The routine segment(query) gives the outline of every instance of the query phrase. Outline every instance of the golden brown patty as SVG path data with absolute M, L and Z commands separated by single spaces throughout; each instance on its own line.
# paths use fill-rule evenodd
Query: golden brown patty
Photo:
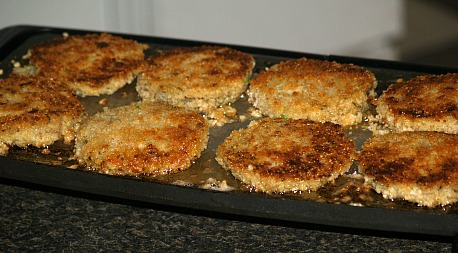
M 326 183 L 332 181 L 350 168 L 355 151 L 354 143 L 345 135 L 340 126 L 332 123 L 321 123 L 305 120 L 281 119 L 272 119 L 268 118 L 258 121 L 253 121 L 248 128 L 235 131 L 217 148 L 216 159 L 225 169 L 230 170 L 234 177 L 249 185 L 255 186 L 256 190 L 266 192 L 278 192 L 315 190 Z
M 186 169 L 190 166 L 192 160 L 199 157 L 201 153 L 206 147 L 208 139 L 208 125 L 206 120 L 197 113 L 166 105 L 147 102 L 138 102 L 130 105 L 105 110 L 90 117 L 81 123 L 77 131 L 77 136 L 75 146 L 75 156 L 81 165 L 89 167 L 102 173 L 117 175 L 128 175 L 135 176 L 144 175 L 153 176 L 171 173 Z
M 8 151 L 9 147 L 15 145 L 21 147 L 25 147 L 31 145 L 38 147 L 43 147 L 61 139 L 68 143 L 74 139 L 75 133 L 75 124 L 79 119 L 83 112 L 83 107 L 67 86 L 60 82 L 40 76 L 29 77 L 17 75 L 12 75 L 5 79 L 0 81 L 0 154 L 5 155 Z
M 368 94 L 372 93 L 376 85 L 376 80 L 372 72 L 351 64 L 341 64 L 334 62 L 311 59 L 301 58 L 300 59 L 285 61 L 275 65 L 260 74 L 250 82 L 249 95 L 249 101 L 264 114 L 270 117 L 286 117 L 296 119 L 308 119 L 323 122 L 331 122 L 343 125 L 349 125 L 360 123 L 367 105 Z
M 443 75 L 427 75 L 419 76 L 410 80 L 392 84 L 381 96 L 375 103 L 378 115 L 376 119 L 380 123 L 391 130 L 398 131 L 437 131 L 449 133 L 458 134 L 458 73 L 452 73 Z
M 179 48 L 155 55 L 148 59 L 149 67 L 139 76 L 137 84 L 137 91 L 142 99 L 150 101 L 162 101 L 173 105 L 197 110 L 207 112 L 219 106 L 235 101 L 245 90 L 254 65 L 254 58 L 250 55 L 230 48 L 210 46 L 205 46 L 201 47 Z
M 127 83 L 131 82 L 140 71 L 144 60 L 144 55 L 143 50 L 149 46 L 137 42 L 108 34 L 103 33 L 101 34 L 73 35 L 66 37 L 60 37 L 33 47 L 30 50 L 31 54 L 30 59 L 31 63 L 38 68 L 38 72 L 43 73 L 69 84 L 71 88 L 75 90 L 76 94 L 82 96 L 95 96 L 103 94 L 112 94 Z
M 359 158 L 360 168 L 365 177 L 367 183 L 373 186 L 376 191 L 382 194 L 387 199 L 400 198 L 430 207 L 449 204 L 458 201 L 458 135 L 435 132 L 402 132 L 376 136 L 363 145 L 363 149 Z

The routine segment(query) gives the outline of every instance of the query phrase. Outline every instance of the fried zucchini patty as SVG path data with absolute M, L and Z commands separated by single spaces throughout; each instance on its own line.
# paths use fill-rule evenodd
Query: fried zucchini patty
M 237 100 L 241 94 L 245 91 L 254 66 L 254 58 L 249 54 L 233 49 L 225 47 L 209 46 L 202 46 L 200 47 L 178 48 L 151 56 L 148 60 L 148 66 L 144 72 L 139 76 L 136 88 L 141 98 L 148 101 L 154 101 L 165 102 L 173 105 L 197 110 L 203 112 L 208 112 L 220 106 Z
M 111 94 L 128 83 L 132 82 L 141 69 L 144 63 L 144 51 L 148 46 L 135 41 L 112 35 L 105 33 L 99 34 L 73 35 L 66 37 L 59 37 L 52 40 L 35 46 L 30 49 L 30 61 L 37 69 L 38 73 L 45 74 L 53 78 L 66 83 L 80 96 L 97 96 L 103 94 Z
M 369 94 L 373 95 L 376 82 L 374 74 L 367 70 L 352 64 L 343 64 L 322 60 L 302 58 L 281 62 L 260 73 L 251 81 L 248 93 L 250 102 L 264 114 L 270 117 L 286 117 L 296 119 L 307 119 L 322 122 L 331 122 L 345 126 L 356 124 L 362 122 L 364 111 L 368 108 L 367 100 Z
M 375 102 L 376 108 L 378 114 L 375 121 L 391 131 L 438 131 L 447 133 L 458 134 L 458 73 L 450 73 L 442 75 L 424 75 L 416 77 L 410 80 L 398 82 L 391 85 L 388 88 Z
M 271 193 L 276 192 L 300 191 L 315 190 L 326 183 L 331 182 L 350 168 L 355 154 L 355 147 L 353 141 L 348 138 L 339 125 L 331 123 L 320 123 L 307 120 L 281 119 L 266 118 L 259 121 L 253 121 L 247 128 L 234 131 L 229 136 L 218 148 L 216 154 L 216 160 L 236 178 L 260 191 Z
M 0 81 L 0 154 L 5 155 L 8 151 L 10 146 L 26 147 L 30 145 L 38 147 L 44 147 L 53 143 L 58 140 L 63 140 L 68 144 L 75 138 L 75 126 L 82 114 L 84 109 L 79 100 L 73 95 L 71 90 L 63 83 L 43 76 L 26 76 L 13 74 L 7 78 Z
M 450 204 L 458 201 L 458 135 L 435 132 L 401 132 L 375 136 L 364 144 L 359 159 L 360 168 L 365 177 L 366 182 L 387 199 L 404 199 L 425 206 L 431 207 Z
M 148 102 L 137 102 L 129 105 L 105 110 L 90 117 L 83 121 L 77 129 L 77 136 L 75 146 L 75 156 L 81 165 L 105 174 L 137 176 L 155 176 L 177 172 L 189 168 L 193 159 L 199 158 L 201 153 L 206 147 L 208 139 L 208 123 L 200 114 L 168 105 Z

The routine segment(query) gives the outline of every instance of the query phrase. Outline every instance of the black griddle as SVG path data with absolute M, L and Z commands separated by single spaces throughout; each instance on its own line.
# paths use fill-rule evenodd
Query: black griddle
M 87 194 L 91 194 L 156 204 L 252 217 L 362 229 L 443 236 L 458 236 L 458 209 L 457 204 L 446 210 L 409 207 L 400 209 L 395 205 L 358 206 L 323 202 L 291 197 L 287 195 L 271 195 L 237 190 L 231 191 L 221 191 L 190 186 L 182 186 L 148 179 L 110 176 L 84 170 L 70 169 L 63 165 L 43 163 L 10 155 L 0 158 L 0 178 L 58 188 Z M 420 74 L 430 73 L 437 74 L 451 72 L 458 72 L 458 69 L 387 61 L 329 55 L 323 55 L 249 47 L 216 43 L 124 34 L 111 33 L 152 45 L 150 50 L 203 45 L 217 45 L 228 46 L 252 54 L 256 60 L 255 73 L 282 60 L 304 57 L 356 64 L 365 67 L 374 72 L 379 82 L 376 92 L 380 94 L 390 84 L 401 78 L 407 79 Z M 0 67 L 4 72 L 1 77 L 5 78 L 12 69 L 12 61 L 21 62 L 23 56 L 32 45 L 61 35 L 65 32 L 72 35 L 102 32 L 61 28 L 22 25 L 9 27 L 0 30 Z M 210 152 L 216 147 L 209 148 Z

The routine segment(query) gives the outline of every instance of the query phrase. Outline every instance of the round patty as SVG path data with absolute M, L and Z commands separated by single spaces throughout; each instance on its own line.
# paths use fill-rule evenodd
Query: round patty
M 178 48 L 154 55 L 148 58 L 148 66 L 144 72 L 139 76 L 136 88 L 141 98 L 148 101 L 159 101 L 168 103 L 173 105 L 192 109 L 196 109 L 203 112 L 207 112 L 219 106 L 235 101 L 245 90 L 254 66 L 254 59 L 251 55 L 227 47 L 205 46 L 200 47 Z
M 259 121 L 253 121 L 247 128 L 234 131 L 229 136 L 218 148 L 216 154 L 216 160 L 236 178 L 248 185 L 254 186 L 256 190 L 270 193 L 275 192 L 300 191 L 315 190 L 346 172 L 350 168 L 355 152 L 354 142 L 346 136 L 340 126 L 332 123 L 320 123 L 307 120 L 277 119 L 267 118 Z
M 307 119 L 322 122 L 332 122 L 346 126 L 362 122 L 364 112 L 367 108 L 367 102 L 368 94 L 372 94 L 376 85 L 375 76 L 370 71 L 351 64 L 341 64 L 329 61 L 301 58 L 281 62 L 260 73 L 251 81 L 248 93 L 250 102 L 264 114 L 270 117 L 286 117 L 296 119 Z
M 458 73 L 450 73 L 443 75 L 425 75 L 419 76 L 410 80 L 398 82 L 391 85 L 375 102 L 377 113 L 376 121 L 391 130 L 396 131 L 437 131 L 449 133 L 458 134 Z
M 66 37 L 59 37 L 52 40 L 35 46 L 30 49 L 30 61 L 37 68 L 39 73 L 43 73 L 53 78 L 66 83 L 80 96 L 97 96 L 103 94 L 111 94 L 126 84 L 131 82 L 141 70 L 141 68 L 144 63 L 144 51 L 148 46 L 135 41 L 104 33 L 99 34 L 73 35 Z
M 192 160 L 198 158 L 207 145 L 209 128 L 206 120 L 196 112 L 191 112 L 184 109 L 162 104 L 146 102 L 137 102 L 129 105 L 105 110 L 90 117 L 83 121 L 77 130 L 77 136 L 75 146 L 75 156 L 81 165 L 88 167 L 99 172 L 113 175 L 148 176 L 154 176 L 176 172 L 189 168 Z
M 8 151 L 9 147 L 15 145 L 21 147 L 25 147 L 31 145 L 38 147 L 44 147 L 62 139 L 68 144 L 75 138 L 75 126 L 83 112 L 83 107 L 79 100 L 75 97 L 67 86 L 61 82 L 41 76 L 32 76 L 34 77 L 13 74 L 6 79 L 0 80 L 0 154 L 5 155 Z
M 360 168 L 365 177 L 366 182 L 386 198 L 393 199 L 399 198 L 414 202 L 424 206 L 433 207 L 439 205 L 445 205 L 458 201 L 458 135 L 435 132 L 401 132 L 375 136 L 364 144 L 359 159 Z

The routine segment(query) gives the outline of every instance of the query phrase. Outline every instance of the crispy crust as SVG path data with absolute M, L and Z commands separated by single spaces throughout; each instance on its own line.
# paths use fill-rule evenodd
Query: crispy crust
M 21 147 L 25 147 L 31 145 L 38 147 L 44 147 L 53 143 L 58 140 L 63 139 L 66 143 L 70 143 L 75 137 L 75 124 L 80 118 L 84 110 L 82 105 L 77 98 L 73 95 L 71 90 L 62 83 L 51 79 L 40 76 L 29 77 L 18 75 L 12 75 L 5 79 L 0 81 L 0 154 L 5 155 L 8 151 L 9 147 L 15 145 Z
M 165 102 L 173 105 L 197 110 L 207 112 L 219 106 L 235 101 L 245 90 L 254 65 L 254 59 L 251 55 L 227 47 L 205 46 L 200 47 L 178 48 L 159 54 L 154 55 L 148 59 L 149 67 L 139 76 L 136 88 L 141 98 L 145 100 Z
M 435 132 L 402 132 L 376 136 L 363 145 L 363 149 L 359 157 L 360 168 L 365 177 L 367 183 L 373 186 L 376 191 L 382 194 L 386 198 L 400 198 L 426 206 L 433 207 L 439 205 L 446 205 L 458 201 L 458 135 Z
M 249 95 L 249 101 L 264 114 L 270 117 L 285 117 L 296 119 L 308 119 L 323 122 L 332 122 L 346 126 L 360 123 L 363 118 L 363 113 L 366 109 L 368 94 L 373 95 L 376 84 L 375 76 L 370 71 L 351 64 L 341 64 L 334 62 L 311 59 L 302 58 L 294 60 L 284 61 L 271 67 L 257 76 L 250 82 Z
M 144 51 L 148 46 L 135 41 L 126 39 L 105 33 L 100 34 L 74 35 L 66 37 L 60 37 L 44 43 L 35 46 L 30 49 L 30 61 L 40 72 L 67 83 L 80 96 L 97 96 L 103 94 L 111 94 L 126 84 L 131 82 L 141 70 L 144 63 Z
M 267 118 L 259 121 L 253 121 L 248 128 L 234 131 L 230 135 L 218 148 L 216 154 L 216 159 L 225 169 L 230 170 L 235 177 L 248 185 L 254 186 L 256 190 L 270 193 L 276 192 L 316 190 L 327 182 L 331 182 L 340 175 L 346 172 L 350 167 L 355 154 L 355 145 L 344 133 L 340 126 L 332 123 L 319 123 L 306 120 L 278 119 Z
M 449 133 L 458 134 L 458 73 L 451 73 L 443 75 L 427 75 L 419 76 L 410 80 L 392 84 L 374 103 L 377 107 L 377 115 L 375 122 L 381 124 L 385 127 L 393 131 L 437 131 Z
M 75 156 L 80 164 L 105 174 L 118 175 L 140 176 L 144 175 L 151 176 L 173 173 L 186 169 L 191 165 L 191 161 L 199 157 L 201 153 L 206 147 L 208 139 L 208 125 L 206 120 L 196 112 L 191 112 L 184 109 L 162 104 L 158 104 L 147 102 L 138 102 L 130 105 L 105 110 L 90 117 L 81 123 L 78 129 L 75 147 Z

